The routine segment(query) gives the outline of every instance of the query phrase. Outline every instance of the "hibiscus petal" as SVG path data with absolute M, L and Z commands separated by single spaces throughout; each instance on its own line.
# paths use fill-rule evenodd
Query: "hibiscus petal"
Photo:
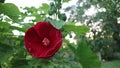
M 61 31 L 53 27 L 50 23 L 46 22 L 38 22 L 36 25 L 28 29 L 28 30 L 25 34 L 24 41 L 25 39 L 25 46 L 28 51 L 33 57 L 38 58 L 48 58 L 52 56 L 57 52 L 60 47 L 62 43 L 62 35 Z M 44 44 L 46 42 L 48 41 L 46 41 L 44 39 L 45 39 L 45 38 L 49 40 L 49 45 L 48 43 L 46 47 Z M 43 39 L 44 41 L 43 43 Z

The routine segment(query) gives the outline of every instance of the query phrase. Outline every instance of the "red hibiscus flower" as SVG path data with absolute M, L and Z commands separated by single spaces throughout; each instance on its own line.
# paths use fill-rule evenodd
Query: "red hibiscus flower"
M 38 22 L 36 25 L 30 28 L 29 28 L 25 34 L 24 40 L 25 46 L 27 50 L 33 57 L 38 58 L 48 58 L 52 56 L 57 52 L 60 47 L 62 43 L 62 35 L 61 31 L 53 27 L 50 23 L 44 22 Z

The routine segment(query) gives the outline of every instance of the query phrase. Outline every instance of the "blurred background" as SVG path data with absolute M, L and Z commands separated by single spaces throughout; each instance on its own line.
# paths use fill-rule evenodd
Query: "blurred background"
M 120 66 L 120 1 L 118 0 L 31 0 L 27 1 L 23 0 L 0 0 L 0 65 L 1 63 L 0 68 L 52 68 L 94 68 L 94 66 L 93 65 L 97 66 L 95 68 L 119 68 Z M 63 26 L 63 28 L 61 28 L 61 30 L 63 34 L 63 42 L 62 46 L 58 52 L 52 58 L 45 60 L 40 59 L 36 59 L 27 53 L 27 52 L 24 46 L 24 35 L 26 30 L 31 27 L 35 24 L 40 21 L 45 21 L 49 18 L 52 19 L 62 20 L 64 21 L 66 26 Z M 91 64 L 92 62 L 94 63 L 95 62 L 96 64 Z M 88 58 L 87 56 L 92 56 Z M 80 47 L 81 44 L 81 48 Z

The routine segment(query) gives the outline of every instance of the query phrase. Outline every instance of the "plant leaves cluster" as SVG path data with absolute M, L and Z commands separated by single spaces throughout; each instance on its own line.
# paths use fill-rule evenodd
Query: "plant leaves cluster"
M 17 6 L 11 3 L 0 3 L 0 14 L 4 14 L 11 18 L 14 22 L 18 22 L 19 19 L 18 18 L 20 14 L 20 12 Z
M 60 13 L 60 9 L 62 8 L 62 3 L 65 1 L 59 0 L 53 0 L 55 1 L 50 3 L 50 8 L 48 12 L 48 14 L 52 16 L 53 15 L 57 15 L 55 16 L 61 20 L 66 21 L 67 17 L 65 13 Z
M 81 38 L 81 36 L 83 36 L 89 31 L 89 28 L 85 26 L 75 26 L 75 23 L 72 24 L 70 23 L 65 24 L 66 16 L 64 13 L 60 13 L 60 9 L 62 5 L 62 3 L 70 1 L 71 0 L 55 0 L 49 5 L 44 3 L 41 7 L 37 8 L 33 7 L 29 7 L 21 8 L 26 11 L 24 12 L 20 12 L 16 5 L 15 5 L 11 3 L 0 3 L 0 61 L 0 68 L 100 68 L 100 62 L 98 58 L 89 48 L 84 40 L 80 40 Z M 48 21 L 51 22 L 51 23 L 55 28 L 60 29 L 61 29 L 63 33 L 66 33 L 66 35 L 73 31 L 76 35 L 77 39 L 77 45 L 67 42 L 69 41 L 63 40 L 63 43 L 65 43 L 57 53 L 52 57 L 48 59 L 36 59 L 29 55 L 24 46 L 24 34 L 27 29 L 35 24 L 35 22 L 42 21 L 44 21 L 46 17 L 47 18 L 46 14 L 48 14 L 49 10 L 47 9 L 52 9 L 54 8 L 50 6 L 54 6 L 58 10 L 51 15 L 49 13 L 49 17 L 53 16 L 54 18 L 54 15 L 57 16 L 55 19 L 48 18 L 47 22 Z M 23 20 L 28 17 L 35 17 L 35 19 L 30 19 L 27 23 Z M 19 35 L 15 35 L 13 31 L 15 30 L 19 32 Z M 5 15 L 8 16 L 4 20 Z M 15 26 L 13 24 L 16 24 L 20 26 Z M 12 24 L 9 22 L 11 22 L 12 19 Z M 62 38 L 65 39 L 65 37 Z M 20 15 L 20 20 L 19 18 Z

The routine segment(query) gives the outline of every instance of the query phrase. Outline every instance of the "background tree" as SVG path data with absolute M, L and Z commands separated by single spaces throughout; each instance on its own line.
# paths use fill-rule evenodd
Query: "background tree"
M 118 19 L 120 16 L 120 1 L 116 0 L 83 0 L 85 1 L 81 0 L 78 0 L 77 5 L 76 7 L 74 4 L 74 6 L 66 8 L 66 11 L 69 11 L 70 9 L 71 13 L 70 20 L 80 22 L 89 26 L 90 28 L 91 26 L 91 31 L 93 35 L 92 37 L 90 36 L 89 35 L 89 39 L 88 43 L 92 49 L 93 51 L 97 52 L 101 52 L 102 56 L 102 58 L 108 59 L 108 60 L 117 58 L 116 59 L 120 58 L 120 41 L 119 43 L 120 39 L 120 24 L 118 23 Z M 86 12 L 91 8 L 96 8 L 91 12 L 95 12 L 97 14 L 90 15 L 86 15 Z M 71 10 L 74 9 L 76 10 Z
M 68 23 L 66 25 L 65 20 L 67 19 L 65 14 L 60 12 L 61 7 L 62 9 L 62 5 L 64 2 L 68 2 L 70 0 L 52 0 L 50 4 L 45 4 L 47 3 L 42 4 L 39 8 L 31 7 L 20 8 L 24 11 L 23 12 L 19 11 L 18 7 L 14 4 L 12 3 L 8 3 L 2 2 L 5 0 L 1 0 L 0 3 L 0 61 L 0 68 L 83 68 L 81 67 L 89 68 L 93 68 L 94 65 L 94 68 L 100 68 L 100 62 L 97 56 L 97 55 L 94 54 L 87 45 L 85 41 L 86 40 L 83 40 L 81 36 L 84 36 L 87 31 L 89 31 L 89 28 L 85 26 L 75 26 L 75 22 L 74 24 Z M 40 21 L 48 21 L 56 28 L 61 30 L 63 34 L 63 45 L 57 53 L 52 57 L 48 59 L 37 59 L 33 57 L 29 54 L 28 53 L 24 46 L 24 34 L 28 28 L 32 27 L 35 24 Z M 67 34 L 71 34 L 71 32 L 77 33 L 76 34 L 78 38 L 76 38 L 78 41 L 76 45 L 71 43 L 69 43 L 69 41 L 65 39 L 65 37 Z M 28 18 L 33 18 L 28 20 L 30 21 L 24 21 Z M 14 31 L 18 31 L 17 35 L 16 35 Z M 84 41 L 79 41 L 82 40 Z

